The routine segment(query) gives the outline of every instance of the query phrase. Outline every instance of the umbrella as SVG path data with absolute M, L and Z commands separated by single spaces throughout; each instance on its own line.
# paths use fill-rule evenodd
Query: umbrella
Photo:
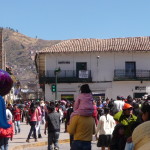
M 60 102 L 65 104 L 65 106 L 67 102 L 65 100 L 61 100 Z

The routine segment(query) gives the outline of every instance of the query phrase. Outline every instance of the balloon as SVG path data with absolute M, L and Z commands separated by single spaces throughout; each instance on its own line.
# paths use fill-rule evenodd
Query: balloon
M 13 85 L 13 81 L 10 76 L 7 72 L 1 69 L 0 70 L 0 95 L 3 96 L 7 94 L 8 94 L 11 89 Z
M 1 97 L 9 93 L 13 85 L 13 81 L 10 76 L 7 72 L 1 69 L 0 70 L 0 128 L 2 128 L 6 129 L 10 127 L 10 126 L 7 121 L 6 115 L 6 111 L 4 99 Z

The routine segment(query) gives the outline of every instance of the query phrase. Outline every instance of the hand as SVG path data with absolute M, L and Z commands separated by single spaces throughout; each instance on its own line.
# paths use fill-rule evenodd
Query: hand
M 44 132 L 45 136 L 46 134 L 46 129 Z
M 132 136 L 131 136 L 127 138 L 127 143 L 131 143 L 132 141 Z
M 95 134 L 96 140 L 98 140 L 97 134 Z

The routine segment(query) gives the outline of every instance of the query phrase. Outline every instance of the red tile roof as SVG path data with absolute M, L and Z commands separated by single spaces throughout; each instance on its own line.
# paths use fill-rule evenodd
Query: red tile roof
M 108 51 L 150 51 L 150 37 L 130 37 L 128 38 L 121 38 L 103 39 L 76 39 L 66 40 L 61 42 L 57 44 L 39 51 L 39 53 L 52 53 L 69 52 L 91 52 Z

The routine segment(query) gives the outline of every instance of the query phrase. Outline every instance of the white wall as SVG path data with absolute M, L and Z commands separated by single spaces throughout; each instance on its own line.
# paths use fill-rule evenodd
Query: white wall
M 131 95 L 133 98 L 133 94 L 136 93 L 144 93 L 147 91 L 145 90 L 137 90 L 136 91 L 135 86 L 141 86 L 150 87 L 150 81 L 143 81 L 141 84 L 141 81 L 116 81 L 118 82 L 113 82 L 112 85 L 112 91 L 113 95 L 112 93 L 112 98 L 116 98 L 117 96 L 118 95 L 126 97 L 129 95 Z
M 76 70 L 76 62 L 87 62 L 87 70 L 91 70 L 92 71 L 92 75 L 93 81 L 112 81 L 114 76 L 114 70 L 117 69 L 125 69 L 125 62 L 128 61 L 135 61 L 136 63 L 136 69 L 146 70 L 150 70 L 150 62 L 149 60 L 150 56 L 150 52 L 140 52 L 134 53 L 128 52 L 130 53 L 120 52 L 99 52 L 87 53 L 83 52 L 85 53 L 56 53 L 49 55 L 51 54 L 46 55 L 46 69 L 49 70 L 54 70 L 59 67 L 62 69 L 60 70 Z M 70 64 L 58 64 L 59 61 L 70 61 Z M 97 60 L 97 56 L 100 56 L 99 60 L 98 58 Z
M 125 62 L 128 61 L 135 61 L 136 63 L 136 69 L 145 70 L 150 70 L 150 62 L 149 60 L 150 56 L 150 52 L 135 52 L 137 53 L 129 52 L 96 52 L 88 53 L 82 52 L 84 53 L 59 53 L 47 54 L 46 57 L 46 67 L 45 65 L 46 70 L 54 70 L 59 67 L 63 70 L 76 70 L 76 62 L 87 62 L 87 70 L 91 70 L 92 78 L 93 83 L 89 83 L 89 84 L 94 92 L 101 93 L 105 93 L 107 97 L 112 98 L 116 98 L 117 95 L 121 95 L 126 97 L 128 95 L 133 95 L 134 90 L 133 92 L 134 87 L 140 84 L 140 81 L 113 81 L 114 75 L 114 70 L 117 69 L 125 69 Z M 78 88 L 81 83 L 74 83 L 70 84 L 64 83 L 66 84 L 60 84 L 59 82 L 58 87 L 58 98 L 60 98 L 60 95 L 64 93 L 73 94 L 76 96 L 78 93 Z M 46 85 L 45 95 L 46 99 L 51 99 L 51 97 L 54 98 L 54 94 L 52 95 L 50 87 Z M 70 61 L 70 64 L 58 64 L 59 61 Z M 150 86 L 150 82 L 143 81 L 146 86 Z M 68 91 L 70 90 L 71 88 L 73 92 Z M 97 56 L 100 56 L 98 60 Z

